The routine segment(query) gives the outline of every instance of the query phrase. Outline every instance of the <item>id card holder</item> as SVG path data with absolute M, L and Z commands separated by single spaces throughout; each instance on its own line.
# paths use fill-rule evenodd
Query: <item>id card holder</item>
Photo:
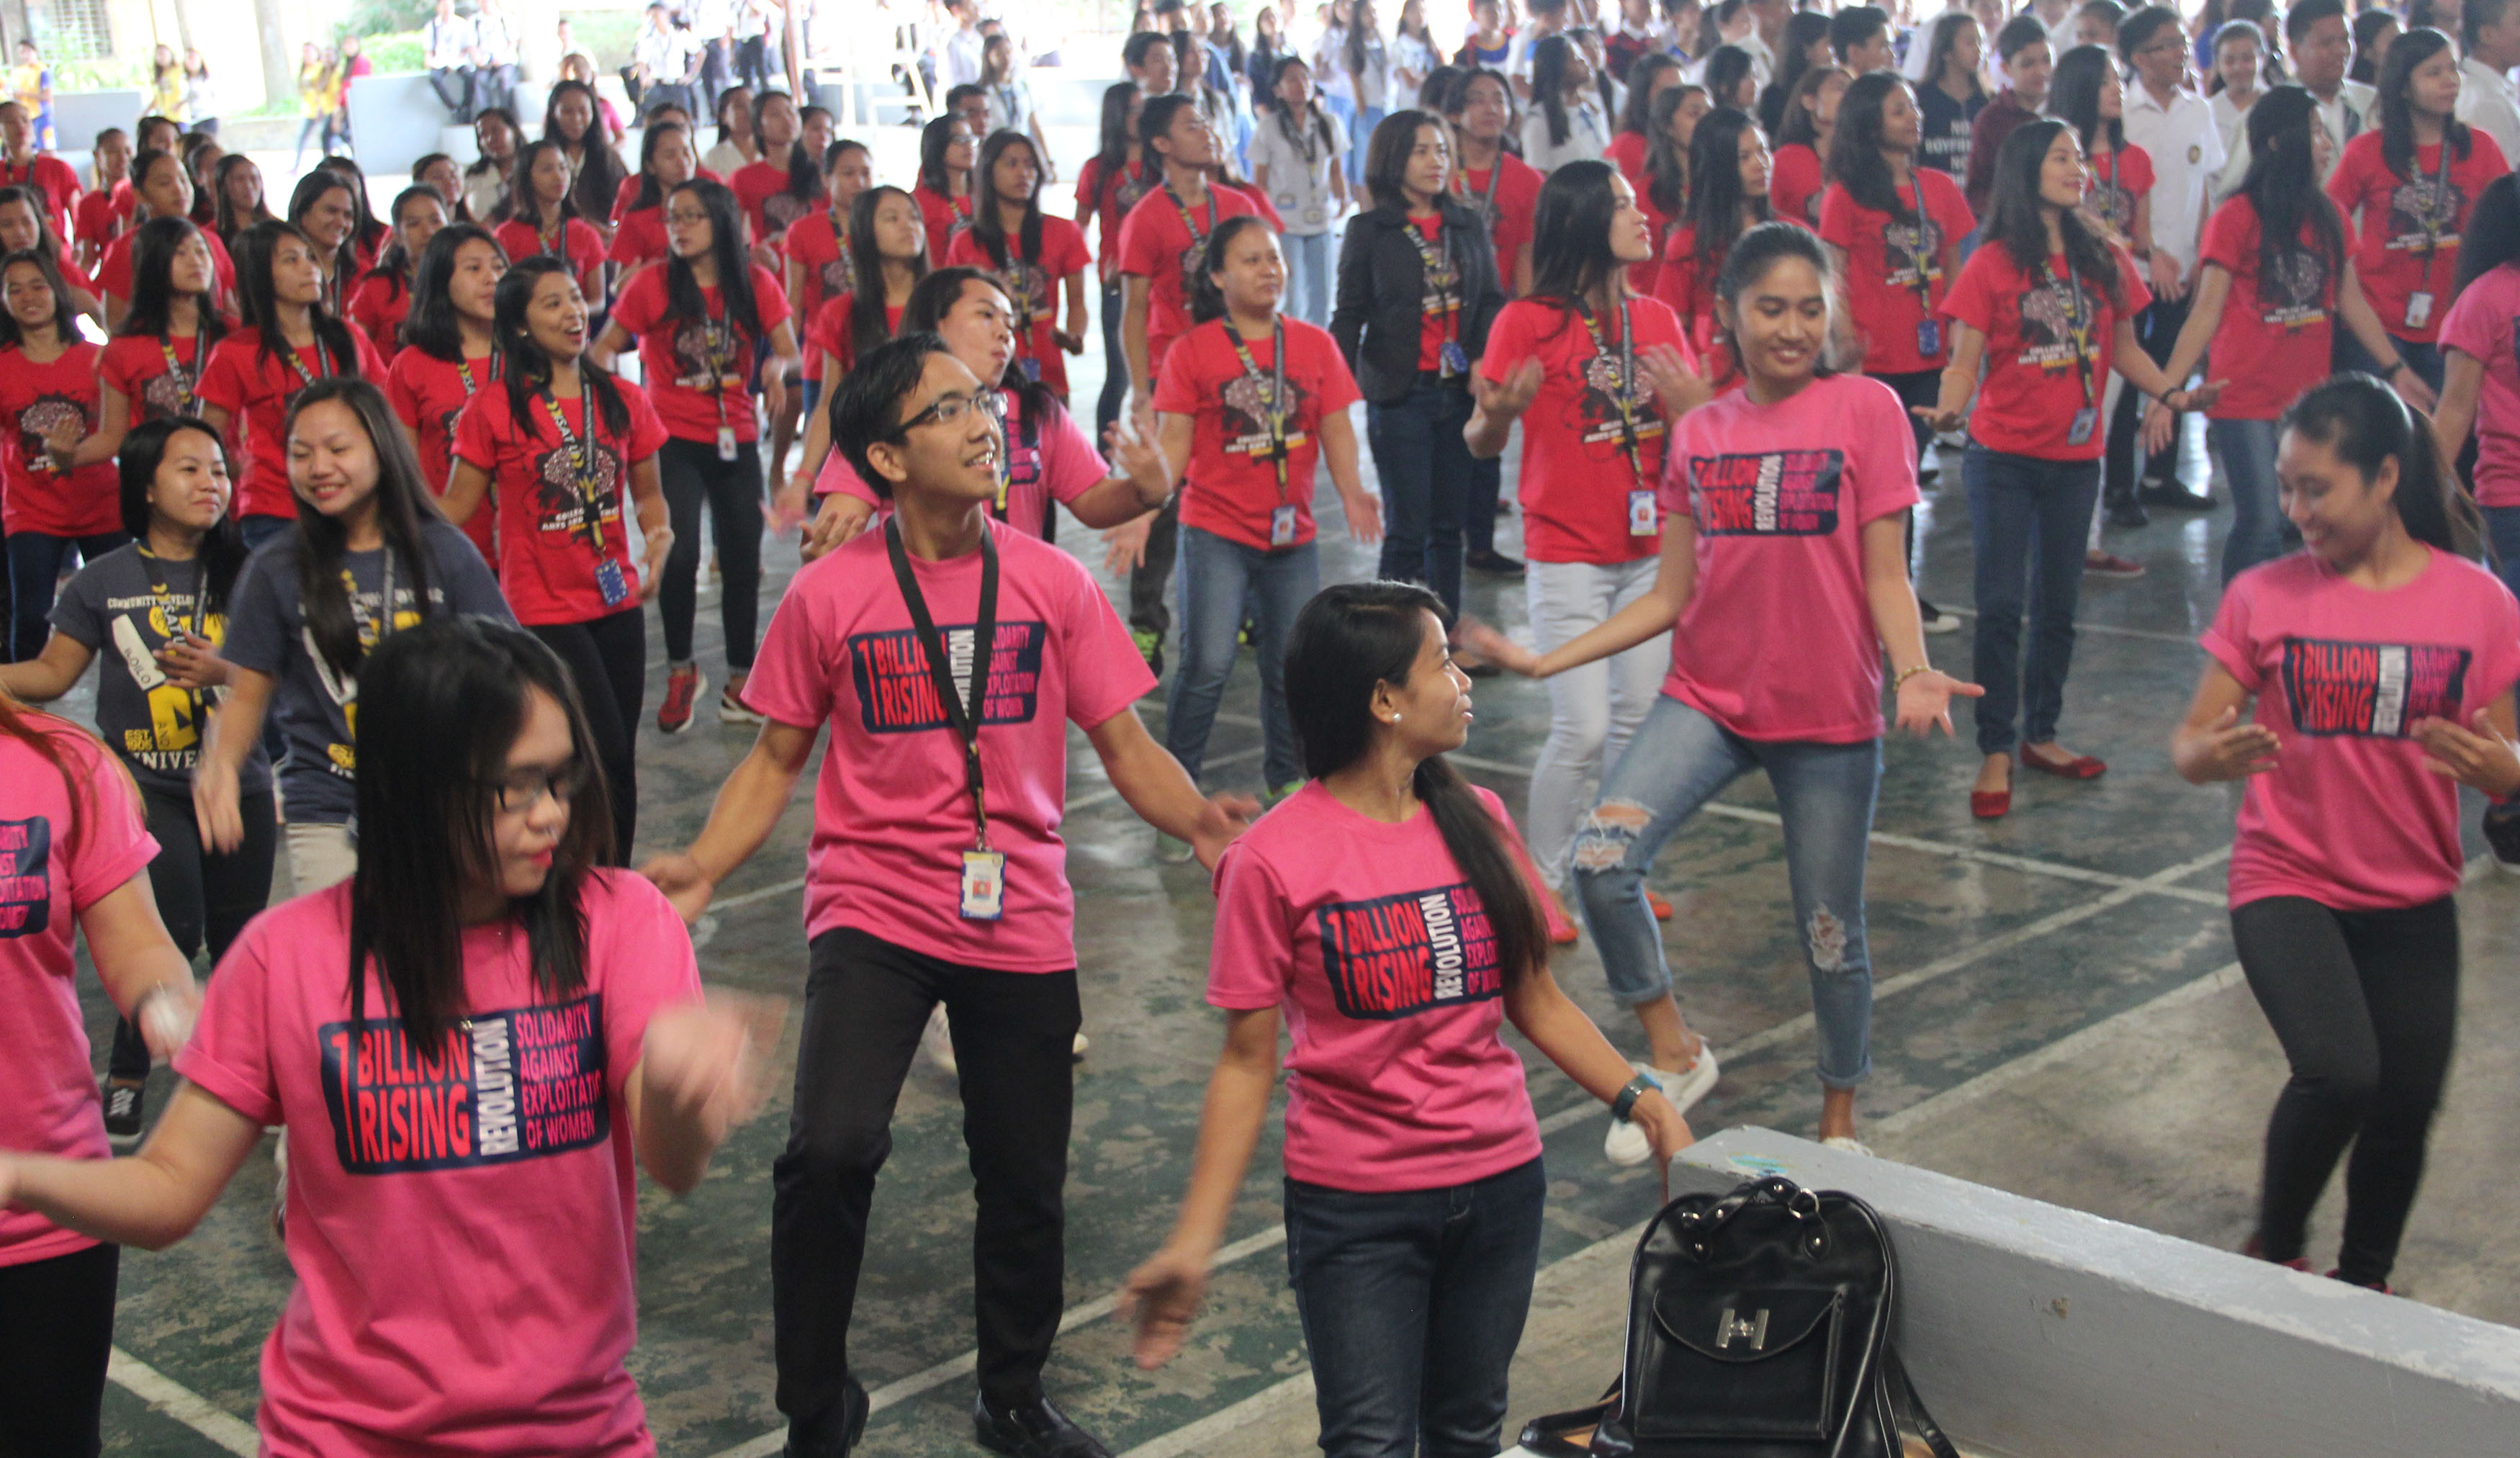
M 2078 411 L 2072 419 L 2067 437 L 2067 444 L 2079 446 L 2089 443 L 2094 435 L 2097 412 L 2093 407 L 2086 406 Z
M 1041 378 L 1042 369 L 1041 362 L 1038 358 L 1027 356 L 1016 361 L 1027 383 L 1038 383 Z
M 1003 917 L 1004 877 L 1004 853 L 986 850 L 967 850 L 961 853 L 963 865 L 960 893 L 960 914 L 963 919 L 992 921 Z
M 1442 344 L 1439 354 L 1441 374 L 1447 378 L 1458 377 L 1467 373 L 1468 363 L 1465 352 L 1458 341 L 1447 340 Z
M 2420 329 L 2426 327 L 2434 302 L 2434 295 L 2429 292 L 2418 292 L 2409 296 L 2405 321 L 2408 328 Z
M 1297 508 L 1290 503 L 1273 508 L 1270 519 L 1269 545 L 1273 548 L 1294 545 L 1297 528 Z
M 1938 321 L 1932 319 L 1920 320 L 1917 326 L 1917 348 L 1920 355 L 1935 356 L 1942 352 L 1942 339 Z
M 625 574 L 619 562 L 615 559 L 608 558 L 598 563 L 595 572 L 595 582 L 605 606 L 609 609 L 620 606 L 629 596 Z
M 730 426 L 720 426 L 717 434 L 717 456 L 721 462 L 734 462 L 738 457 L 738 444 L 734 428 Z
M 1628 492 L 1628 531 L 1633 536 L 1649 536 L 1656 533 L 1658 525 L 1655 492 L 1649 489 L 1636 488 Z

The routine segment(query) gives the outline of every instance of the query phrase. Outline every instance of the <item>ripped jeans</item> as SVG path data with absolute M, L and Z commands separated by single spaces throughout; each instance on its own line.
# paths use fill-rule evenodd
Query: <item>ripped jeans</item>
M 1764 769 L 1777 796 L 1795 917 L 1813 990 L 1821 1081 L 1829 1088 L 1851 1088 L 1868 1076 L 1872 980 L 1866 937 L 1864 896 L 1867 854 L 1881 762 L 1878 740 L 1848 744 L 1751 741 L 1730 732 L 1701 711 L 1668 695 L 1660 698 L 1602 784 L 1599 801 L 1579 826 L 1571 857 L 1580 901 L 1615 997 L 1633 1007 L 1666 996 L 1672 985 L 1659 928 L 1645 899 L 1643 878 L 1665 842 L 1700 807 L 1741 773 Z

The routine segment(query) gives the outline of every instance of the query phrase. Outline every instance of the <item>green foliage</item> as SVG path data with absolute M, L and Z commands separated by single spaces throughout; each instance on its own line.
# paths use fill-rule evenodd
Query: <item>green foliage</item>
M 374 39 L 404 32 L 418 32 L 434 15 L 434 0 L 357 0 L 350 8 L 344 23 L 346 31 L 359 34 L 373 46 Z
M 612 72 L 630 62 L 635 35 L 645 23 L 644 6 L 634 9 L 589 10 L 562 10 L 560 17 L 570 24 L 573 49 L 586 53 L 595 62 L 600 72 Z

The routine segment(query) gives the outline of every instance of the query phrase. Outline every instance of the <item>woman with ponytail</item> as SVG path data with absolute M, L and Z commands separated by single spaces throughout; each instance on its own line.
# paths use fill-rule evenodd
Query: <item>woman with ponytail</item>
M 2229 585 L 2202 644 L 2211 659 L 2171 747 L 2175 766 L 2190 783 L 2245 782 L 2229 865 L 2231 935 L 2242 970 L 2292 1069 L 2268 1127 L 2257 1223 L 2243 1253 L 2309 1271 L 2307 1219 L 2350 1145 L 2338 1280 L 2385 1291 L 2422 1170 L 2428 1129 L 2450 1067 L 2459 995 L 2460 785 L 2500 803 L 2520 795 L 2512 686 L 2520 677 L 2520 604 L 2475 558 L 2479 526 L 2421 418 L 2374 378 L 2348 372 L 2311 389 L 2281 417 L 2275 469 L 2306 550 L 2242 571 Z
M 1495 794 L 1466 784 L 1443 756 L 1465 744 L 1471 721 L 1470 682 L 1449 659 L 1442 603 L 1424 587 L 1388 581 L 1335 585 L 1316 595 L 1295 619 L 1286 666 L 1287 699 L 1309 781 L 1227 849 L 1221 860 L 1208 1001 L 1227 1011 L 1226 1042 L 1211 1081 L 1191 1184 L 1167 1244 L 1127 1278 L 1120 1308 L 1137 1323 L 1137 1360 L 1149 1368 L 1179 1352 L 1196 1314 L 1279 1077 L 1281 1023 L 1292 1031 L 1284 1206 L 1292 1278 L 1316 1384 L 1322 1449 L 1333 1454 L 1390 1451 L 1388 1435 L 1444 1434 L 1447 1451 L 1493 1452 L 1501 1443 L 1510 1359 L 1531 1300 L 1546 1201 L 1539 1130 L 1520 1059 L 1499 1034 L 1506 1020 L 1581 1087 L 1644 1127 L 1665 1160 L 1691 1142 L 1687 1123 L 1651 1080 L 1641 1078 L 1553 980 L 1547 963 L 1551 919 L 1509 816 Z M 1442 907 L 1455 924 L 1484 923 L 1487 937 L 1446 937 L 1430 920 L 1416 943 L 1364 959 L 1344 945 L 1337 929 L 1389 903 Z

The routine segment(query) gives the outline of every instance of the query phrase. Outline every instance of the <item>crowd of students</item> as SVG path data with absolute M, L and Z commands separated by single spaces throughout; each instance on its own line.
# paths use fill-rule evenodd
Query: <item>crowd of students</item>
M 1063 1187 L 1082 1018 L 1062 821 L 1070 722 L 1166 856 L 1210 868 L 1220 907 L 1206 984 L 1227 1025 L 1177 1226 L 1121 1293 L 1148 1366 L 1184 1344 L 1283 1067 L 1288 1253 L 1329 1454 L 1496 1450 L 1545 1205 L 1538 1127 L 1505 1021 L 1610 1109 L 1606 1159 L 1670 1158 L 1721 1068 L 1679 1005 L 1647 874 L 1665 843 L 1732 779 L 1763 772 L 1778 797 L 1827 1144 L 1858 1153 L 1873 984 L 1864 876 L 1887 732 L 1949 733 L 1966 700 L 1981 753 L 1971 812 L 2007 814 L 2016 764 L 2085 782 L 2107 765 L 2060 743 L 2077 606 L 2099 514 L 2164 499 L 2179 413 L 2199 412 L 2234 512 L 2204 672 L 2170 752 L 2190 781 L 2244 781 L 2229 879 L 2234 943 L 2294 1071 L 2271 1120 L 2252 1255 L 2307 1268 L 2306 1216 L 2350 1146 L 2340 1279 L 2385 1291 L 2451 1054 L 2458 972 L 2459 785 L 2484 792 L 2496 854 L 2520 863 L 2513 685 L 2520 677 L 2520 188 L 2467 88 L 2520 34 L 2520 3 L 2467 0 L 2456 39 L 2408 17 L 2359 93 L 2338 0 L 2199 36 L 2219 96 L 2186 89 L 2187 35 L 2168 9 L 1796 15 L 1780 0 L 1625 8 L 1606 39 L 1545 0 L 1525 27 L 1481 0 L 1449 65 L 1413 0 L 1388 40 L 1357 0 L 1336 47 L 1274 58 L 1247 147 L 1217 124 L 1202 36 L 1168 11 L 1127 41 L 1069 221 L 1046 210 L 1047 148 L 974 82 L 924 126 L 916 177 L 878 182 L 869 150 L 781 90 L 723 89 L 705 155 L 694 117 L 654 97 L 630 168 L 585 80 L 556 84 L 538 139 L 485 106 L 474 163 L 424 157 L 380 217 L 355 163 L 328 157 L 269 211 L 256 165 L 158 115 L 100 138 L 85 181 L 0 100 L 0 400 L 13 661 L 0 668 L 0 1398 L 27 1453 L 94 1454 L 120 1246 L 181 1240 L 273 1126 L 288 1157 L 275 1220 L 299 1279 L 265 1350 L 258 1427 L 270 1450 L 651 1451 L 631 1379 L 633 1165 L 680 1192 L 757 1104 L 774 1011 L 700 988 L 684 924 L 765 843 L 822 742 L 804 897 L 806 967 L 790 1135 L 774 1167 L 770 1266 L 788 1452 L 846 1454 L 870 1414 L 847 1345 L 893 1106 L 921 1047 L 961 1078 L 975 1182 L 976 1438 L 1000 1453 L 1079 1458 L 1106 1451 L 1041 1385 L 1063 1307 Z M 725 625 L 719 720 L 757 731 L 695 840 L 633 873 L 650 601 L 669 658 L 659 732 L 691 728 L 708 691 L 694 646 L 705 511 Z M 1952 463 L 1969 513 L 1975 636 L 1966 680 L 1932 664 L 1939 614 L 1912 586 L 1919 482 Z M 1474 675 L 1547 679 L 1551 721 L 1521 819 L 1446 763 L 1469 733 Z M 1245 640 L 1260 678 L 1263 797 L 1205 788 L 1205 744 Z M 1549 949 L 1589 933 L 1647 1052 L 1632 1062 L 1552 982 Z M 1463 618 L 1465 570 L 1524 577 L 1529 642 Z M 99 1087 L 71 981 L 76 934 L 122 1019 Z M 1322 585 L 1322 473 L 1379 581 Z M 760 627 L 761 548 L 775 510 L 808 559 Z M 1058 510 L 1104 532 L 1123 606 L 1055 542 Z M 1098 291 L 1107 374 L 1090 425 L 1068 402 Z M 1493 550 L 1505 453 L 1512 450 L 1526 563 Z M 96 733 L 40 712 L 97 667 Z M 1179 612 L 1161 739 L 1141 722 Z M 182 1081 L 152 1124 L 146 1073 L 168 1058 Z M 284 849 L 296 898 L 265 912 Z

